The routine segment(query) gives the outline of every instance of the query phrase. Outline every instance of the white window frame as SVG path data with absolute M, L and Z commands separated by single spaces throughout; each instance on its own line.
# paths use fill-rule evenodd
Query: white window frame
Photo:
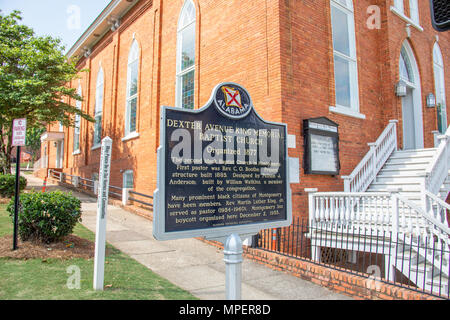
M 100 118 L 100 134 L 97 130 L 97 119 L 94 124 L 93 147 L 90 149 L 98 149 L 101 145 L 102 126 L 103 118 L 103 114 L 104 92 L 104 74 L 103 69 L 101 66 L 97 74 L 96 89 L 95 106 L 94 115 L 94 119 Z M 95 141 L 98 134 L 99 136 L 99 141 Z M 100 92 L 102 98 L 100 100 Z
M 75 116 L 75 120 L 73 138 L 73 155 L 81 153 L 80 148 L 80 136 L 81 120 L 81 116 L 77 114 Z M 82 108 L 82 101 L 76 100 L 75 105 L 75 107 L 79 110 L 83 109 Z M 77 90 L 77 94 L 81 97 L 82 97 L 82 89 L 81 85 L 79 85 Z M 76 145 L 76 140 L 77 142 L 77 148 L 75 147 Z
M 195 28 L 196 22 L 196 12 L 195 5 L 192 0 L 186 0 L 183 5 L 178 21 L 177 34 L 177 43 L 176 76 L 176 99 L 175 104 L 177 108 L 182 108 L 182 93 L 183 87 L 182 82 L 183 76 L 184 76 L 193 71 L 195 76 L 195 53 L 194 56 L 194 64 L 191 66 L 181 71 L 182 61 L 182 32 L 193 25 L 194 25 L 194 48 L 195 46 L 196 32 Z M 194 8 L 194 18 L 186 24 L 181 25 L 182 20 L 185 10 L 187 10 L 190 5 Z M 195 86 L 194 91 L 195 93 Z
M 134 171 L 132 170 L 127 170 L 123 172 L 123 179 L 122 183 L 123 188 L 133 189 L 134 187 Z M 131 187 L 126 186 L 127 176 L 128 176 L 131 175 L 133 186 Z
M 410 19 L 416 23 L 418 26 L 420 23 L 419 12 L 418 1 L 419 0 L 409 0 L 410 15 Z
M 436 112 L 438 112 L 437 107 L 439 103 L 443 104 L 442 112 L 441 116 L 445 121 L 446 124 L 442 123 L 443 127 L 442 128 L 444 132 L 440 132 L 444 134 L 448 126 L 446 107 L 445 82 L 445 78 L 443 58 L 441 49 L 437 42 L 433 45 L 433 71 L 435 88 L 436 106 Z
M 404 1 L 402 0 L 394 0 L 394 6 L 393 6 L 399 13 L 404 14 Z
M 425 30 L 420 26 L 419 21 L 419 17 L 418 8 L 417 11 L 417 17 L 415 18 L 414 19 L 406 16 L 404 11 L 404 7 L 403 0 L 394 0 L 394 4 L 390 6 L 390 11 L 400 18 L 405 22 L 409 24 L 418 30 L 422 32 Z M 410 3 L 410 9 L 411 7 L 411 1 Z M 417 21 L 413 20 L 417 18 Z
M 337 93 L 335 97 L 335 106 L 330 106 L 328 111 L 346 115 L 362 119 L 365 119 L 365 115 L 360 113 L 359 97 L 358 72 L 357 58 L 356 45 L 355 26 L 353 4 L 352 0 L 345 0 L 345 5 L 340 1 L 334 0 L 330 0 L 330 20 L 332 25 L 332 20 L 331 11 L 332 7 L 346 14 L 348 24 L 349 56 L 334 49 L 334 43 L 335 39 L 332 39 L 333 43 L 333 66 L 334 64 L 335 56 L 345 60 L 349 63 L 349 74 L 350 96 L 350 107 L 337 104 Z M 336 79 L 335 68 L 334 66 L 335 84 L 335 91 L 336 89 Z
M 134 39 L 131 45 L 129 54 L 128 58 L 127 73 L 126 99 L 125 114 L 125 137 L 121 140 L 124 141 L 140 136 L 137 132 L 137 125 L 138 121 L 137 117 L 139 85 L 136 93 L 130 96 L 131 79 L 132 69 L 132 64 L 136 63 L 137 73 L 137 82 L 139 83 L 139 64 L 140 50 L 138 42 Z M 136 98 L 136 117 L 135 130 L 131 131 L 131 107 L 130 102 Z

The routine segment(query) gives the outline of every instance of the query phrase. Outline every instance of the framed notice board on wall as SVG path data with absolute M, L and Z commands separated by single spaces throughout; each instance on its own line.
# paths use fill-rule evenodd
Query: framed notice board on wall
M 338 175 L 340 170 L 339 151 L 339 139 L 338 124 L 325 117 L 307 119 L 303 120 L 304 148 L 304 174 Z

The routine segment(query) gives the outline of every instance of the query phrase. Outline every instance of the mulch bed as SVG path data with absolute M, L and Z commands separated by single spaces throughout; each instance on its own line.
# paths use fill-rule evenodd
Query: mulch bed
M 8 235 L 0 238 L 0 257 L 4 257 L 16 259 L 32 259 L 39 258 L 43 259 L 56 258 L 62 259 L 81 258 L 88 259 L 94 257 L 95 247 L 95 243 L 91 241 L 84 239 L 74 235 L 70 235 L 66 237 L 60 242 L 48 244 L 36 241 L 21 241 L 19 237 L 17 245 L 18 249 L 14 251 L 12 249 L 13 239 L 13 235 Z

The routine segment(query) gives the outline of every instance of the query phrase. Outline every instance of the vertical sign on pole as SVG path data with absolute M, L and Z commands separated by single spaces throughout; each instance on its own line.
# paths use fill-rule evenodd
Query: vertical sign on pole
M 19 194 L 20 164 L 21 146 L 25 146 L 26 138 L 26 121 L 25 117 L 20 119 L 14 119 L 12 129 L 12 146 L 16 146 L 17 150 L 16 159 L 16 170 L 15 193 L 15 201 L 14 220 L 13 243 L 13 250 L 17 250 L 18 217 Z
M 95 249 L 94 272 L 94 283 L 93 285 L 95 290 L 103 290 L 104 284 L 104 272 L 105 254 L 106 232 L 106 214 L 108 202 L 108 197 L 110 174 L 111 153 L 112 145 L 112 138 L 106 137 L 102 140 L 101 149 L 101 155 L 99 179 L 99 184 L 97 206 L 97 215 L 96 236 Z

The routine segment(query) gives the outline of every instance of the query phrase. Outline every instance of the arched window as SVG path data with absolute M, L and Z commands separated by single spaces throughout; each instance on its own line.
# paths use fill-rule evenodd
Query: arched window
M 195 64 L 195 45 L 196 11 L 192 0 L 186 0 L 181 11 L 178 23 L 177 36 L 177 44 L 176 89 L 176 106 L 189 109 L 194 109 L 194 86 Z
M 352 0 L 331 0 L 331 19 L 333 44 L 334 64 L 335 85 L 336 99 L 336 105 L 334 111 L 342 112 L 350 114 L 359 114 L 359 105 L 358 82 L 356 45 L 354 16 Z
M 137 131 L 137 105 L 138 93 L 139 51 L 139 46 L 136 40 L 133 40 L 130 50 L 128 58 L 127 79 L 127 89 L 126 104 L 125 127 L 125 135 L 127 136 Z
M 102 67 L 101 66 L 98 72 L 96 84 L 95 111 L 94 117 L 95 119 L 94 131 L 93 142 L 94 147 L 99 146 L 101 142 L 102 126 L 102 118 L 103 104 L 104 82 L 104 76 Z
M 81 116 L 78 114 L 76 114 L 75 117 L 74 129 L 73 144 L 73 152 L 79 152 L 80 150 L 80 132 Z M 82 106 L 82 102 L 78 100 L 77 100 L 75 105 L 78 110 L 81 110 Z M 82 90 L 81 85 L 79 85 L 77 90 L 77 94 L 81 97 L 82 97 Z
M 445 133 L 447 126 L 446 104 L 445 89 L 445 84 L 444 67 L 442 54 L 439 46 L 436 42 L 433 48 L 433 66 L 434 70 L 435 92 L 437 109 L 438 129 L 441 133 Z
M 400 78 L 403 80 L 412 84 L 415 82 L 414 75 L 409 57 L 404 46 L 403 46 L 401 50 L 399 65 L 400 71 Z

